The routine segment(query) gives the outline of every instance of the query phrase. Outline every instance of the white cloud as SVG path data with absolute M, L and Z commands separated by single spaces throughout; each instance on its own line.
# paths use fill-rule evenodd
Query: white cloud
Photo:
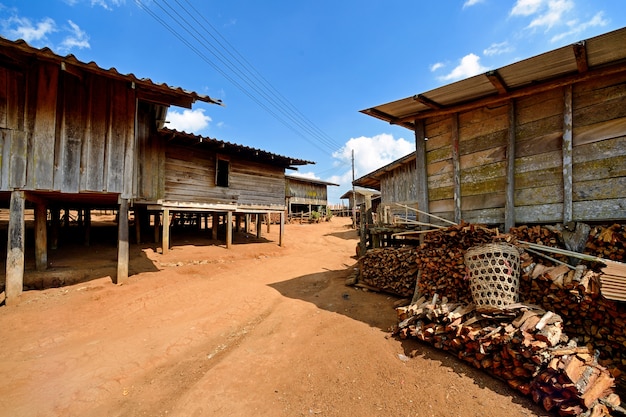
M 551 38 L 551 42 L 557 42 L 564 38 L 580 34 L 592 27 L 600 27 L 605 26 L 610 22 L 604 18 L 604 12 L 599 12 L 591 18 L 588 22 L 581 23 L 577 20 L 573 20 L 566 23 L 569 28 L 569 30 L 554 36 Z
M 338 163 L 351 166 L 352 158 L 352 151 L 354 150 L 355 178 L 357 178 L 371 172 L 404 156 L 416 150 L 414 144 L 402 138 L 396 139 L 390 134 L 380 134 L 372 137 L 367 137 L 363 136 L 356 138 L 351 138 L 339 151 L 334 152 L 332 156 L 336 159 Z M 351 183 L 351 170 L 347 172 L 349 178 L 348 183 Z M 344 178 L 346 174 L 339 177 Z
M 547 29 L 551 29 L 555 25 L 562 23 L 563 15 L 574 8 L 574 3 L 570 0 L 550 0 L 548 3 L 547 11 L 532 20 L 528 27 L 531 28 L 539 28 L 544 27 Z
M 430 67 L 430 71 L 433 72 L 437 71 L 437 70 L 442 68 L 446 66 L 444 65 L 446 64 L 439 62 L 436 63 L 431 65 Z
M 463 8 L 470 7 L 483 2 L 485 0 L 466 0 L 463 6 Z
M 112 10 L 113 5 L 114 6 L 119 6 L 124 4 L 126 0 L 91 0 L 91 5 L 94 6 L 100 6 L 107 10 Z
M 528 16 L 536 13 L 544 4 L 546 0 L 518 0 L 510 13 L 511 16 Z
M 69 22 L 70 30 L 71 34 L 64 38 L 59 47 L 59 51 L 66 52 L 74 48 L 82 49 L 83 48 L 90 48 L 89 39 L 87 35 L 80 27 L 70 20 Z
M 453 81 L 473 76 L 487 71 L 487 68 L 482 66 L 480 63 L 480 57 L 472 53 L 470 53 L 462 58 L 459 65 L 452 70 L 449 74 L 439 77 L 438 76 L 439 80 L 444 81 Z
M 192 110 L 188 109 L 184 109 L 182 113 L 176 110 L 169 109 L 168 111 L 166 120 L 169 121 L 167 127 L 172 129 L 189 133 L 197 133 L 203 129 L 207 128 L 212 119 L 208 116 L 204 114 L 205 109 L 198 109 Z
M 55 21 L 50 18 L 44 18 L 39 22 L 34 24 L 27 18 L 22 18 L 15 16 L 13 16 L 3 23 L 7 26 L 6 31 L 10 37 L 17 39 L 22 39 L 31 44 L 35 44 L 41 41 L 47 40 L 47 35 L 57 31 Z
M 491 44 L 488 48 L 483 51 L 484 56 L 494 56 L 512 52 L 516 49 L 506 41 L 503 42 Z

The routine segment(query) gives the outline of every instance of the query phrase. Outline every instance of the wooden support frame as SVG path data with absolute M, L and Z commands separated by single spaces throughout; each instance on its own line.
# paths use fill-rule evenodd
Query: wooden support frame
M 506 181 L 505 204 L 505 232 L 507 232 L 516 225 L 514 196 L 515 194 L 515 153 L 516 131 L 516 107 L 515 100 L 513 99 L 509 102 L 508 121 L 508 135 L 506 151 Z
M 280 215 L 280 219 L 279 238 L 279 242 L 278 246 L 283 247 L 284 241 L 285 221 L 285 212 L 281 210 Z
M 428 180 L 426 156 L 426 144 L 425 125 L 423 120 L 415 120 L 415 127 L 416 159 L 416 188 L 418 207 L 421 210 L 425 212 L 429 212 L 428 184 L 427 180 Z M 419 221 L 425 222 L 429 219 L 425 214 L 419 213 Z
M 226 214 L 226 246 L 229 250 L 232 246 L 233 240 L 233 214 L 230 210 Z
M 170 210 L 167 208 L 163 209 L 162 233 L 162 254 L 167 254 L 169 250 L 170 244 Z
M 572 85 L 564 87 L 563 139 L 562 144 L 563 166 L 563 222 L 566 223 L 573 220 L 573 173 L 572 169 L 573 147 L 573 90 Z
M 45 271 L 48 265 L 47 242 L 47 207 L 41 203 L 37 203 L 35 206 L 35 263 L 37 271 Z

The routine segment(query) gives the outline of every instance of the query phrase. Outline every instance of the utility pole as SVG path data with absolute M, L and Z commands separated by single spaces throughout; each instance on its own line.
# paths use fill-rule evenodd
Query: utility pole
M 354 157 L 354 149 L 352 149 L 352 210 L 353 224 L 353 228 L 357 228 L 356 219 L 356 196 L 354 183 L 355 179 Z

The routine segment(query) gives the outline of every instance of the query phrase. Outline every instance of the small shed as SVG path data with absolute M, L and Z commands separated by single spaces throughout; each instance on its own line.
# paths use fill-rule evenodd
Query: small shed
M 303 213 L 310 213 L 314 210 L 322 215 L 327 215 L 328 197 L 328 186 L 340 186 L 337 184 L 333 183 L 311 178 L 289 175 L 285 175 L 285 196 L 289 217 L 297 216 Z
M 362 110 L 363 113 L 414 131 L 416 140 L 414 194 L 420 210 L 451 220 L 501 225 L 507 230 L 516 224 L 586 221 L 613 221 L 626 219 L 626 64 L 626 28 L 617 30 L 514 63 L 498 69 L 399 100 Z M 388 195 L 385 174 L 379 173 L 382 195 Z M 420 214 L 420 221 L 432 221 L 430 217 Z

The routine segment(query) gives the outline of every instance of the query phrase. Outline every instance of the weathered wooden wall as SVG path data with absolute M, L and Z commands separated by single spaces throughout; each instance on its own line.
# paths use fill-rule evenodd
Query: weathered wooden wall
M 136 105 L 135 92 L 128 83 L 97 76 L 91 73 L 62 70 L 60 66 L 50 63 L 39 62 L 23 68 L 0 67 L 0 191 L 8 191 L 15 188 L 38 191 L 59 191 L 64 193 L 95 192 L 119 193 L 126 198 L 132 197 L 134 150 L 135 109 Z
M 318 184 L 295 180 L 288 178 L 286 184 L 286 195 L 289 196 L 291 204 L 300 204 L 316 206 L 327 206 L 327 186 L 324 184 Z
M 507 189 L 507 164 L 509 129 L 514 128 L 514 210 L 516 223 L 539 223 L 569 221 L 596 221 L 626 219 L 626 74 L 619 74 L 546 91 L 509 102 L 448 115 L 433 117 L 425 120 L 427 182 L 428 186 L 429 212 L 454 220 L 455 205 L 460 203 L 462 220 L 478 223 L 501 224 L 505 222 L 505 205 Z M 381 180 L 381 191 L 384 202 L 393 194 L 401 192 L 395 182 Z
M 415 159 L 410 163 L 404 164 L 389 172 L 382 175 L 380 179 L 381 197 L 381 204 L 399 203 L 404 204 L 409 204 L 415 202 L 417 197 L 416 192 L 416 170 Z
M 216 152 L 198 147 L 167 144 L 165 148 L 164 171 L 164 200 L 169 202 L 190 203 L 196 204 L 231 203 L 236 204 L 241 207 L 253 208 L 284 209 L 285 205 L 284 184 L 284 168 L 239 159 L 226 155 L 222 156 L 230 161 L 229 187 L 216 187 Z

